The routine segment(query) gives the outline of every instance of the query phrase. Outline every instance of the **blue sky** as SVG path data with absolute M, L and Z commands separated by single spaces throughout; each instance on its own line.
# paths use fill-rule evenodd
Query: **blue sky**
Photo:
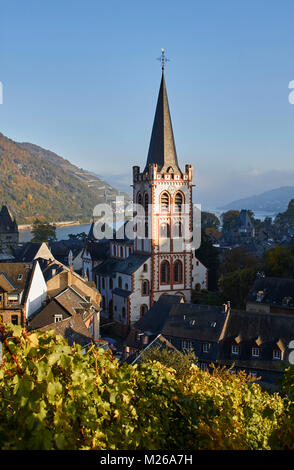
M 179 163 L 193 163 L 195 173 L 195 201 L 208 209 L 229 201 L 285 185 L 294 185 L 293 139 L 294 107 L 288 100 L 290 80 L 294 80 L 293 1 L 249 0 L 245 1 L 215 0 L 150 1 L 46 0 L 2 0 L 0 6 L 0 77 L 4 90 L 4 101 L 0 108 L 0 132 L 17 141 L 28 141 L 54 151 L 79 166 L 96 172 L 110 182 L 128 188 L 131 183 L 132 165 L 139 164 L 142 168 L 146 161 L 161 73 L 160 64 L 157 60 L 163 46 L 169 59 L 166 69 L 166 80 Z

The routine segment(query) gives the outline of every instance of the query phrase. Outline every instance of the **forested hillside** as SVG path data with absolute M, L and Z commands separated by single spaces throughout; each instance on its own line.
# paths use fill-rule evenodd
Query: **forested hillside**
M 48 221 L 66 221 L 71 220 L 90 221 L 95 205 L 105 201 L 103 187 L 104 182 L 100 180 L 101 192 L 97 191 L 97 184 L 92 186 L 87 181 L 75 174 L 77 168 L 69 162 L 56 155 L 55 160 L 44 152 L 53 153 L 32 145 L 23 146 L 6 137 L 0 133 L 0 203 L 7 205 L 19 224 L 24 223 L 30 223 L 35 217 L 43 217 Z M 108 191 L 108 200 L 113 200 L 118 191 L 106 184 Z M 35 148 L 39 149 L 38 153 Z

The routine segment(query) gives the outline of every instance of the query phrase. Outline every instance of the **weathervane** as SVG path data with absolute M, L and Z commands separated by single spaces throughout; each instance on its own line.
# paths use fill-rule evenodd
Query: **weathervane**
M 163 47 L 161 50 L 161 57 L 157 58 L 157 60 L 161 61 L 162 67 L 162 71 L 164 71 L 165 65 L 166 62 L 170 60 L 165 57 L 165 52 Z

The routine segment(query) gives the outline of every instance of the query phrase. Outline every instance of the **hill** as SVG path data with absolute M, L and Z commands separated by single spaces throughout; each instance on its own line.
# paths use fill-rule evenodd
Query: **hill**
M 261 194 L 237 200 L 222 206 L 217 209 L 222 210 L 234 210 L 249 209 L 253 211 L 267 211 L 276 213 L 285 211 L 287 208 L 290 200 L 294 198 L 294 187 L 287 187 L 285 186 L 265 192 Z
M 1 169 L 0 180 L 0 202 L 7 204 L 19 224 L 32 222 L 35 217 L 43 217 L 49 221 L 61 221 L 78 220 L 88 222 L 92 215 L 95 205 L 106 201 L 110 202 L 114 200 L 116 195 L 122 193 L 97 177 L 73 165 L 67 160 L 50 151 L 29 143 L 17 143 L 0 133 L 0 165 Z M 125 195 L 126 200 L 130 200 L 129 196 Z

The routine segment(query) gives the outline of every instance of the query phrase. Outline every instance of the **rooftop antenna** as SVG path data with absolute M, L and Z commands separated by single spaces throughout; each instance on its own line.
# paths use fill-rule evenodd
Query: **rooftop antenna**
M 164 71 L 165 65 L 166 62 L 170 60 L 169 59 L 165 57 L 165 51 L 163 47 L 161 50 L 161 57 L 157 58 L 161 63 L 162 67 L 162 71 Z

